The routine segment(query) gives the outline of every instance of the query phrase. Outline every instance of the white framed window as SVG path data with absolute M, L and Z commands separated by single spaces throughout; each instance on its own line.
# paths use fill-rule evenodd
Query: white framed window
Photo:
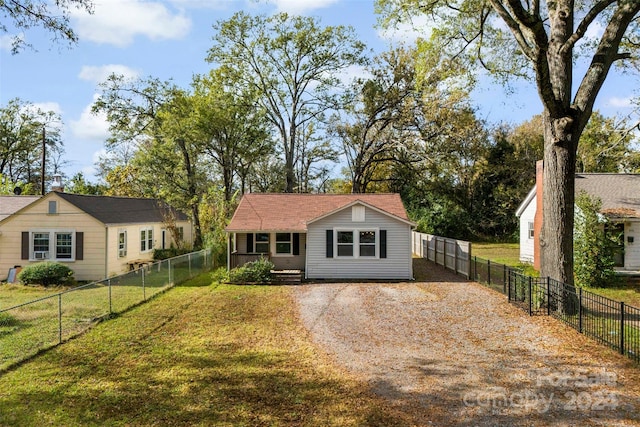
M 270 239 L 269 237 L 269 233 L 255 233 L 254 238 L 254 253 L 270 253 L 269 246 Z
M 144 228 L 140 230 L 140 252 L 148 252 L 153 250 L 153 228 Z
M 336 253 L 338 257 L 354 257 L 354 231 L 336 231 Z
M 127 256 L 127 231 L 125 230 L 120 230 L 118 234 L 118 257 L 122 258 Z
M 534 237 L 534 223 L 532 222 L 528 222 L 528 237 L 529 239 L 533 239 Z
M 367 230 L 365 231 L 359 231 L 358 235 L 359 249 L 359 257 L 376 257 L 376 231 L 372 230 Z
M 275 255 L 288 255 L 292 254 L 292 249 L 293 245 L 292 233 L 276 233 L 275 238 Z
M 29 260 L 34 261 L 52 260 L 55 261 L 75 261 L 75 232 L 67 230 L 38 230 L 29 232 Z
M 60 260 L 62 259 L 69 260 L 73 258 L 73 233 L 69 232 L 55 232 L 55 259 Z
M 376 229 L 359 229 L 349 230 L 339 229 L 334 231 L 335 235 L 335 253 L 337 258 L 379 258 L 379 231 Z

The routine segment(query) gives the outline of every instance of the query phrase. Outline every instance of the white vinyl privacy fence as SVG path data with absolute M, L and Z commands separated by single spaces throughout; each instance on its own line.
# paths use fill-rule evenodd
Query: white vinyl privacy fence
M 469 242 L 412 231 L 412 250 L 415 255 L 424 258 L 464 276 L 467 278 L 471 278 L 471 243 Z

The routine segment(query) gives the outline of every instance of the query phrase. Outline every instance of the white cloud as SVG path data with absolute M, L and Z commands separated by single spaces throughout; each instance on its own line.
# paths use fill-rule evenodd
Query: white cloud
M 622 98 L 616 97 L 610 97 L 606 103 L 607 106 L 618 108 L 627 108 L 632 107 L 633 103 L 631 97 Z
M 378 29 L 378 36 L 382 39 L 393 44 L 400 43 L 404 43 L 411 44 L 415 43 L 418 38 L 428 39 L 430 36 L 432 31 L 436 24 L 432 19 L 425 15 L 421 15 L 411 19 L 411 22 L 403 22 L 395 26 L 394 28 Z
M 49 112 L 50 111 L 60 115 L 62 114 L 62 109 L 60 105 L 56 102 L 42 102 L 38 103 L 34 103 L 32 104 L 34 108 L 34 109 L 38 109 L 45 112 Z
M 80 79 L 93 82 L 97 84 L 104 82 L 111 74 L 122 75 L 127 79 L 134 79 L 141 75 L 139 71 L 128 67 L 124 65 L 114 64 L 107 64 L 109 65 L 97 66 L 83 66 L 78 76 Z
M 343 84 L 347 85 L 351 83 L 358 78 L 362 78 L 366 79 L 372 77 L 371 73 L 363 66 L 357 65 L 351 65 L 339 73 L 338 77 Z
M 161 2 L 133 0 L 111 0 L 96 3 L 94 13 L 90 15 L 79 11 L 74 11 L 73 15 L 76 22 L 74 26 L 81 40 L 88 40 L 99 43 L 111 44 L 121 47 L 131 44 L 136 36 L 144 36 L 152 40 L 169 39 L 181 39 L 187 35 L 191 27 L 191 20 L 182 14 L 173 14 Z
M 87 140 L 103 142 L 109 135 L 109 126 L 105 113 L 95 114 L 91 112 L 91 103 L 83 110 L 78 120 L 71 120 L 69 124 L 69 128 L 74 138 L 82 140 Z M 98 95 L 94 95 L 94 100 L 97 99 Z
M 279 12 L 285 12 L 298 15 L 303 14 L 312 10 L 324 8 L 328 7 L 338 2 L 340 0 L 270 0 L 269 3 L 274 4 L 277 8 Z
M 8 35 L 4 35 L 0 36 L 0 50 L 11 51 L 13 44 L 13 42 L 14 36 Z

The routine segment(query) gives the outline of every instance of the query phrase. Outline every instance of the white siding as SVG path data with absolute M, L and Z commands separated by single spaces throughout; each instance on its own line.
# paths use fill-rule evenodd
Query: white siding
M 636 271 L 640 270 L 640 222 L 636 221 L 630 221 L 625 223 L 624 238 L 625 251 L 624 270 L 629 270 Z M 629 237 L 633 237 L 633 242 L 628 241 Z
M 534 222 L 534 220 L 536 209 L 536 199 L 534 196 L 523 211 L 519 219 L 520 233 L 520 261 L 529 263 L 533 263 L 534 259 L 534 239 L 529 237 L 529 229 L 528 224 Z
M 352 209 L 345 209 L 308 225 L 307 236 L 307 260 L 306 277 L 312 279 L 412 279 L 411 229 L 410 225 L 367 207 L 365 215 L 365 222 L 352 222 Z M 332 230 L 337 228 L 352 229 L 374 229 L 387 231 L 387 258 L 326 258 L 326 230 Z

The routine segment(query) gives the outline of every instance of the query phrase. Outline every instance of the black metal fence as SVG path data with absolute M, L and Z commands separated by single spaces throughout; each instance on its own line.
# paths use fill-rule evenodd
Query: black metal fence
M 580 288 L 562 283 L 547 277 L 535 277 L 523 274 L 521 270 L 477 257 L 471 257 L 471 279 L 506 295 L 509 301 L 532 315 L 548 315 L 559 319 L 578 331 L 640 363 L 640 309 L 602 296 Z

